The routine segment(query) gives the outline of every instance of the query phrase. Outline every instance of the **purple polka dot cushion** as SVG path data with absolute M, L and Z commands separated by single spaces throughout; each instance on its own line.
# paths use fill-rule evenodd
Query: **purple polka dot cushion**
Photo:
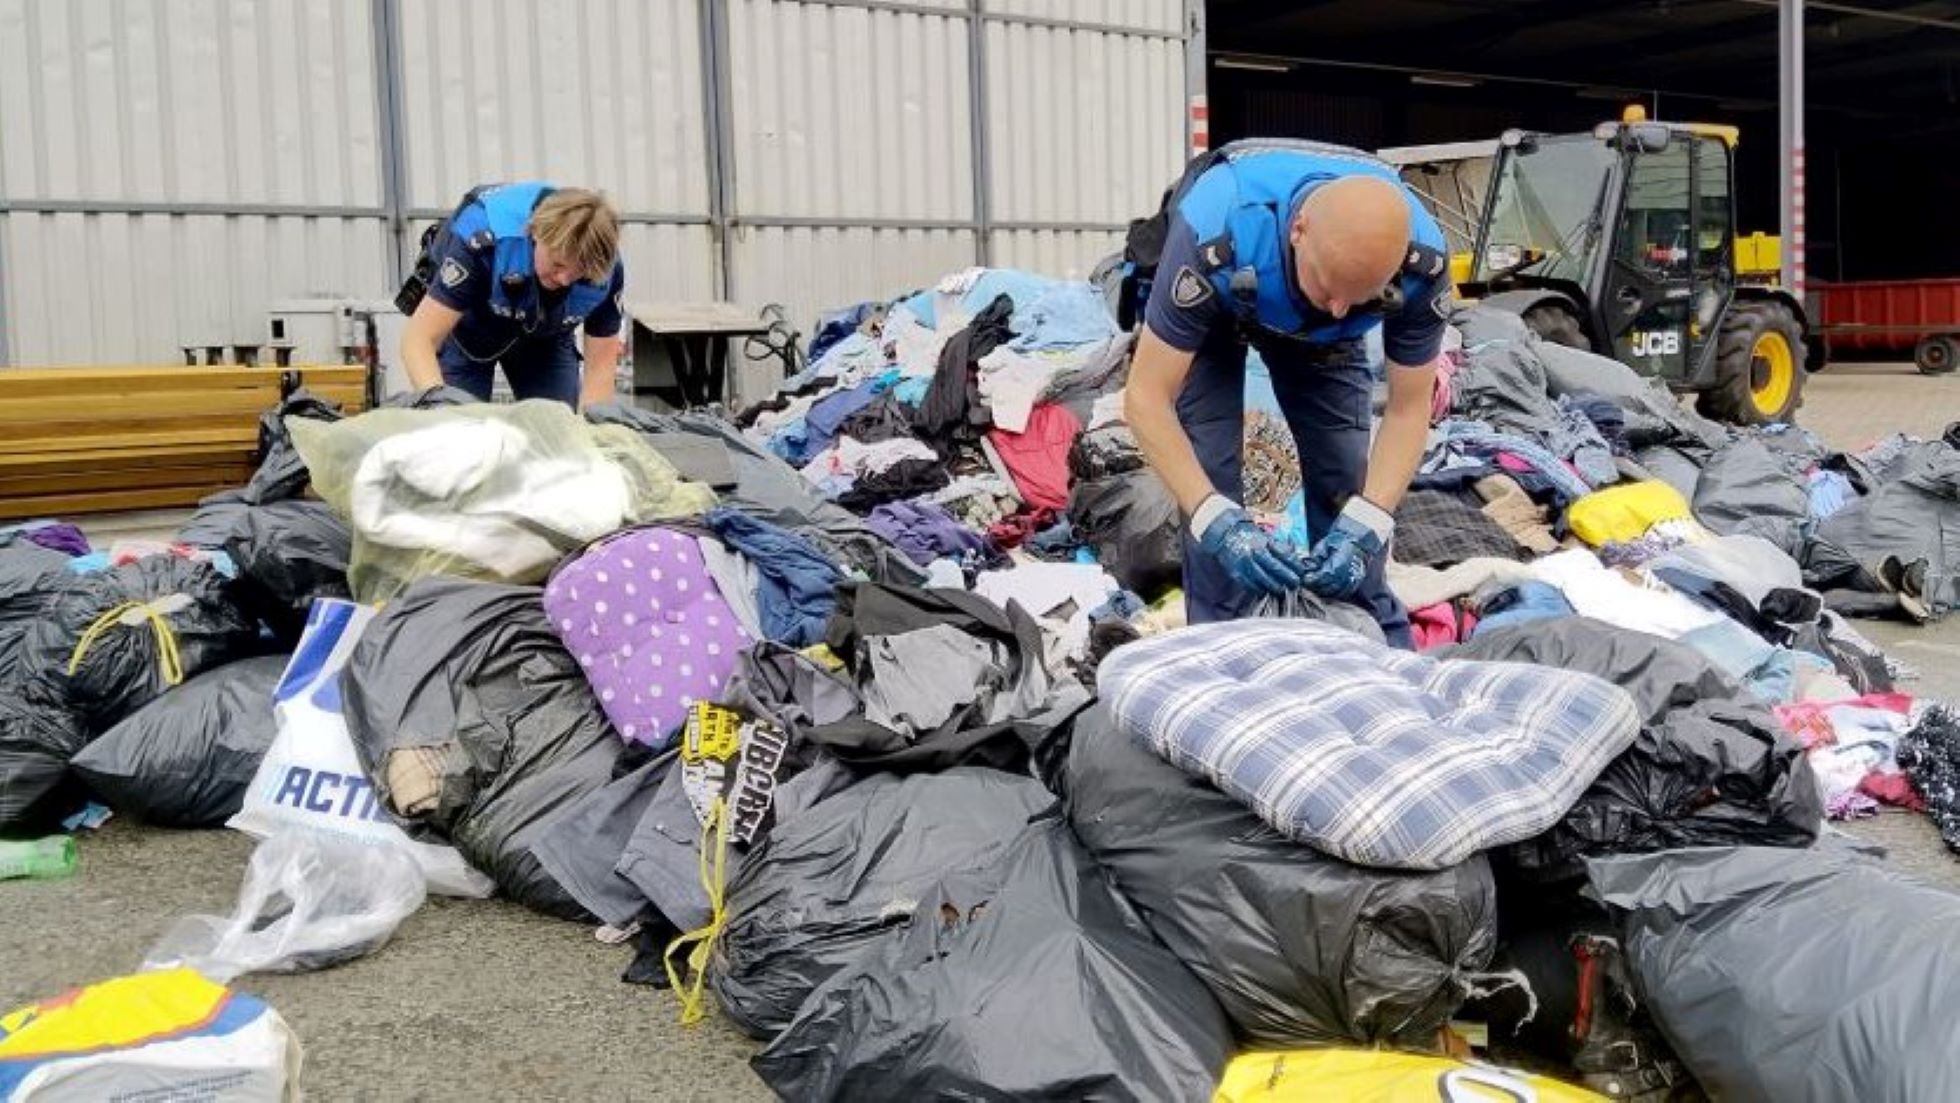
M 624 738 L 659 747 L 671 745 L 695 700 L 717 700 L 734 671 L 739 655 L 754 644 L 715 585 L 693 536 L 667 529 L 645 528 L 621 532 L 598 543 L 557 573 L 545 589 L 544 607 L 567 649 L 577 658 L 609 719 Z

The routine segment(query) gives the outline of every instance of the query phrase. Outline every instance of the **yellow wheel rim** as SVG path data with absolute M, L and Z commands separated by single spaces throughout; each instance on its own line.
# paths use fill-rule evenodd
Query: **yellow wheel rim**
M 1780 415 L 1789 401 L 1795 384 L 1795 355 L 1783 333 L 1768 331 L 1759 336 L 1752 351 L 1752 360 L 1757 366 L 1759 383 L 1752 388 L 1752 399 L 1757 410 L 1764 415 Z

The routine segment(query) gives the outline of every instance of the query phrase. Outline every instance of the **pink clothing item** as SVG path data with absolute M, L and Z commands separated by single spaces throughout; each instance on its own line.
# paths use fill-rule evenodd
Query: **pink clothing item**
M 1440 603 L 1410 611 L 1411 631 L 1418 652 L 1426 652 L 1467 640 L 1478 622 L 1475 614 L 1465 610 L 1459 610 L 1453 603 Z
M 1055 403 L 1036 406 L 1030 415 L 1025 432 L 1013 433 L 997 428 L 989 432 L 988 439 L 1008 469 L 1025 503 L 1035 509 L 1064 510 L 1068 505 L 1070 477 L 1067 460 L 1071 446 L 1081 432 L 1081 422 L 1065 407 Z
M 1861 708 L 1882 710 L 1905 715 L 1910 712 L 1914 699 L 1909 695 L 1898 693 L 1868 695 L 1839 701 L 1819 702 L 1811 701 L 1775 706 L 1773 712 L 1782 726 L 1808 750 L 1837 743 L 1837 734 L 1829 713 L 1838 708 Z

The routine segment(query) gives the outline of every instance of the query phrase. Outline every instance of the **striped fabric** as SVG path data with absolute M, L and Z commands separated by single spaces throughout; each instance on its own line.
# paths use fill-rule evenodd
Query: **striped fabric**
M 1100 688 L 1121 728 L 1183 770 L 1207 778 L 1288 837 L 1356 864 L 1405 869 L 1444 869 L 1484 849 L 1533 837 L 1554 826 L 1609 762 L 1631 745 L 1639 727 L 1635 706 L 1625 691 L 1591 675 L 1529 664 L 1442 661 L 1394 650 L 1318 622 L 1273 620 L 1228 622 L 1183 629 L 1118 648 L 1100 667 Z

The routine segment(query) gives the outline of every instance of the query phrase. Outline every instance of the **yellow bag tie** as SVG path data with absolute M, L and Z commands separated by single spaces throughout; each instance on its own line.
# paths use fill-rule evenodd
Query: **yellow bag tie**
M 166 685 L 180 685 L 184 679 L 177 639 L 168 622 L 151 604 L 131 601 L 117 605 L 96 618 L 82 634 L 67 666 L 67 674 L 73 678 L 91 645 L 131 613 L 140 613 L 149 623 L 156 641 L 160 668 Z
M 699 861 L 699 873 L 710 903 L 711 917 L 705 926 L 678 936 L 667 947 L 663 961 L 671 988 L 681 1001 L 681 1024 L 694 1025 L 706 1017 L 704 991 L 706 974 L 716 940 L 725 922 L 725 864 L 728 842 L 728 817 L 724 798 L 717 796 L 710 808 L 707 822 L 704 826 Z M 694 947 L 687 955 L 686 964 L 692 971 L 692 983 L 684 985 L 683 976 L 675 965 L 675 954 L 690 944 Z

